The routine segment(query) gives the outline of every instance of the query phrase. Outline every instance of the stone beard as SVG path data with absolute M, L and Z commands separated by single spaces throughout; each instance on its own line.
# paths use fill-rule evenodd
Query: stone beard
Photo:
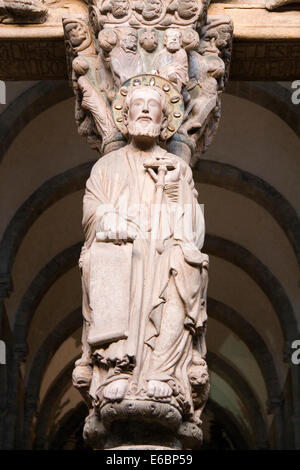
M 143 99 L 144 89 L 133 89 L 131 93 L 127 97 L 125 101 L 125 107 L 124 111 L 128 134 L 135 137 L 140 136 L 158 138 L 162 131 L 162 127 L 161 116 L 157 116 L 156 120 L 151 117 L 148 110 L 144 110 L 143 115 L 136 119 L 128 119 L 129 106 L 133 93 L 135 94 L 135 98 L 133 106 L 136 108 L 143 105 Z M 156 105 L 155 101 L 161 102 L 163 115 L 164 115 L 164 127 L 167 127 L 169 111 L 168 110 L 168 104 L 164 93 L 158 88 L 153 87 L 152 92 L 154 96 L 156 93 L 156 100 L 149 100 L 149 106 L 150 108 Z
M 207 397 L 208 375 L 204 357 L 206 352 L 204 336 L 206 320 L 206 298 L 208 257 L 200 252 L 204 241 L 204 218 L 198 202 L 190 167 L 180 158 L 163 150 L 158 144 L 158 136 L 165 137 L 168 124 L 168 102 L 159 88 L 141 86 L 129 92 L 124 105 L 124 123 L 127 127 L 129 140 L 128 145 L 105 156 L 96 163 L 86 186 L 83 209 L 83 222 L 85 241 L 80 261 L 83 291 L 83 353 L 73 373 L 74 384 L 86 398 L 92 413 L 105 420 L 108 404 L 127 404 L 135 410 L 138 403 L 141 418 L 136 410 L 135 419 L 142 419 L 146 412 L 153 420 L 152 402 L 160 407 L 160 418 L 167 422 L 170 410 L 183 421 L 197 426 Z M 163 187 L 160 212 L 158 218 L 153 217 L 159 186 Z M 158 161 L 166 167 L 163 186 L 155 166 Z M 188 231 L 184 226 L 188 220 Z

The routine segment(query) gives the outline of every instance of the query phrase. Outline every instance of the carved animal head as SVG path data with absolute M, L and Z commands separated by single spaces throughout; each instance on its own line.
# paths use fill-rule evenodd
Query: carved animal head
M 153 29 L 148 29 L 143 31 L 140 37 L 140 43 L 143 48 L 144 49 L 148 52 L 152 52 L 157 48 L 158 42 L 158 37 L 156 31 Z

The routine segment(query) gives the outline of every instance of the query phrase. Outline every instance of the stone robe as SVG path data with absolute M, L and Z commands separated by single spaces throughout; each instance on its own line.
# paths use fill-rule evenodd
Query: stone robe
M 128 145 L 107 155 L 96 163 L 87 182 L 83 208 L 83 225 L 86 238 L 81 257 L 80 265 L 82 269 L 84 326 L 83 331 L 83 363 L 91 363 L 92 354 L 95 360 L 90 395 L 94 398 L 100 386 L 121 377 L 131 377 L 135 370 L 141 320 L 144 315 L 146 326 L 143 347 L 142 365 L 138 379 L 140 386 L 145 389 L 147 381 L 152 379 L 166 381 L 183 397 L 182 401 L 191 403 L 191 389 L 188 376 L 188 370 L 193 360 L 193 354 L 205 356 L 204 329 L 206 318 L 206 284 L 201 273 L 209 258 L 201 252 L 205 232 L 203 215 L 199 205 L 190 167 L 181 159 L 157 147 L 152 157 L 165 155 L 180 163 L 180 178 L 178 183 L 166 184 L 159 223 L 159 234 L 156 253 L 153 260 L 148 258 L 156 187 L 153 179 L 143 165 L 151 156 Z M 103 215 L 110 211 L 117 212 L 131 226 L 137 229 L 137 237 L 134 242 L 120 245 L 96 241 L 96 225 Z M 152 290 L 150 308 L 146 312 L 142 303 L 150 262 L 155 272 Z

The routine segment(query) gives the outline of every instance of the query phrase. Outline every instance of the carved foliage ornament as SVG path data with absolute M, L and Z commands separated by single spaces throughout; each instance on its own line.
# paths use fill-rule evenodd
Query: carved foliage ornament
M 25 23 L 42 23 L 46 21 L 48 12 L 47 8 L 44 3 L 44 0 L 0 0 L 0 22 L 5 24 L 16 23 L 22 24 Z
M 163 29 L 172 25 L 186 26 L 194 24 L 205 16 L 207 9 L 207 2 L 203 2 L 198 0 L 104 0 L 96 1 L 89 2 L 95 6 L 90 6 L 91 13 L 97 20 L 100 25 L 120 25 L 136 27 L 140 26 L 144 24 L 151 25 L 155 25 L 159 28 Z

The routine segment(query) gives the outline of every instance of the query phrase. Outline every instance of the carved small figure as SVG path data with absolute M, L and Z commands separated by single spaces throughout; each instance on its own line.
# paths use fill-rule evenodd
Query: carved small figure
M 139 54 L 137 50 L 138 44 L 138 33 L 132 28 L 123 27 L 125 28 L 119 28 L 117 32 L 119 40 L 119 45 L 114 48 L 110 54 L 111 69 L 117 86 L 119 86 L 129 78 L 137 74 L 142 73 L 142 62 Z
M 176 86 L 179 91 L 181 91 L 183 86 L 187 84 L 189 80 L 188 71 L 188 57 L 186 52 L 182 46 L 182 32 L 178 29 L 171 28 L 166 30 L 164 37 L 164 41 L 165 47 L 158 54 L 154 62 L 154 69 L 157 74 L 171 81 Z
M 96 68 L 97 57 L 93 45 L 91 33 L 88 24 L 82 18 L 72 19 L 64 19 L 64 27 L 67 50 L 72 59 L 72 76 L 73 86 L 76 98 L 75 118 L 79 134 L 86 137 L 93 148 L 104 151 L 105 146 L 113 141 L 118 132 L 114 123 L 110 106 L 107 97 L 103 92 L 105 87 L 109 90 L 110 85 L 105 78 L 105 65 L 100 65 L 100 56 L 98 59 L 98 67 Z
M 189 100 L 186 107 L 185 120 L 178 133 L 190 140 L 192 144 L 199 154 L 205 151 L 211 143 L 218 127 L 220 116 L 220 94 L 223 90 L 227 79 L 230 57 L 231 44 L 232 24 L 230 20 L 225 18 L 212 17 L 203 35 L 196 51 L 193 50 L 189 52 L 189 82 L 187 86 L 187 90 L 189 94 Z

